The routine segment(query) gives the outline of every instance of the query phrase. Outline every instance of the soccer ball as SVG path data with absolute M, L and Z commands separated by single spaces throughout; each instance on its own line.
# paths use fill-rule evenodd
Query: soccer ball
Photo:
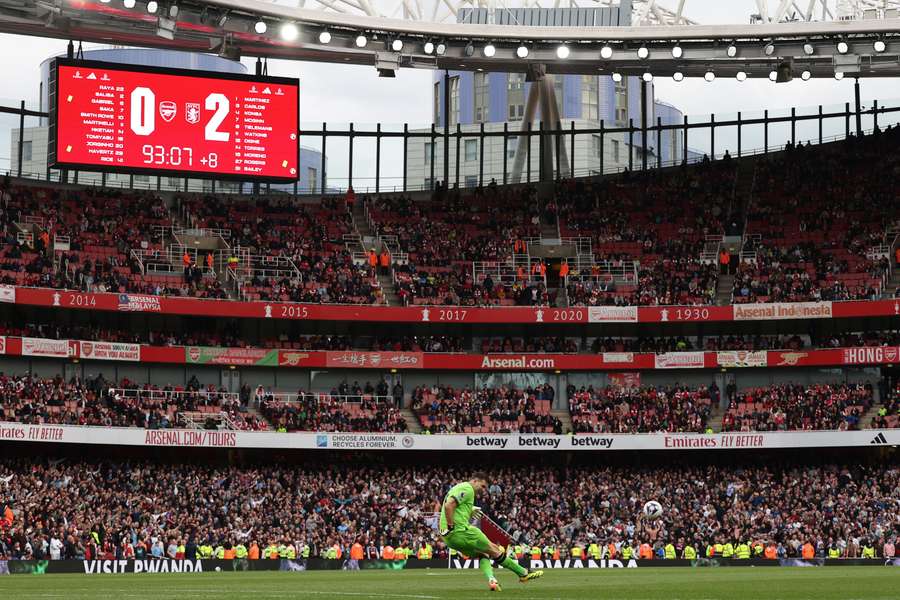
M 220 572 L 221 571 L 221 567 L 217 566 L 215 569 L 216 572 Z
M 646 519 L 655 520 L 662 516 L 663 508 L 661 504 L 654 500 L 652 500 L 645 503 L 643 507 L 643 515 Z

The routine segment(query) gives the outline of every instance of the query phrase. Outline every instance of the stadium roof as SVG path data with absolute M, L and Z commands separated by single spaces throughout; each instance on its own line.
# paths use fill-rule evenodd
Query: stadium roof
M 677 72 L 687 77 L 702 77 L 711 72 L 720 77 L 732 77 L 741 71 L 749 77 L 768 77 L 780 68 L 805 77 L 832 77 L 836 74 L 865 77 L 892 77 L 900 75 L 900 18 L 885 19 L 731 25 L 687 25 L 620 27 L 558 27 L 426 22 L 287 7 L 257 0 L 182 0 L 176 3 L 136 1 L 130 9 L 120 0 L 41 0 L 23 4 L 20 0 L 0 0 L 0 32 L 124 45 L 156 47 L 219 53 L 227 57 L 253 56 L 379 66 L 384 69 L 415 68 L 525 72 L 531 65 L 545 65 L 548 73 L 607 73 L 671 75 Z

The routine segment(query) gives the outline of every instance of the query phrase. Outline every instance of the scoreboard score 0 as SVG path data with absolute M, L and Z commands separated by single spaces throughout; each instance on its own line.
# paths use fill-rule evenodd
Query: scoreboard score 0
M 161 174 L 269 182 L 292 182 L 297 180 L 299 164 L 298 119 L 299 83 L 297 79 L 126 65 L 93 61 L 58 59 L 54 62 L 50 85 L 50 134 L 49 163 L 52 167 L 140 174 Z

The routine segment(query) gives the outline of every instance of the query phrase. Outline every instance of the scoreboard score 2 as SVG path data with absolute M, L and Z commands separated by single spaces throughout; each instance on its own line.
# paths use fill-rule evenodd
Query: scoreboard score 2
M 57 59 L 54 63 L 50 87 L 50 136 L 49 163 L 52 167 L 140 174 L 161 174 L 270 182 L 292 182 L 298 180 L 298 118 L 299 84 L 298 79 L 254 76 L 126 65 L 111 63 Z

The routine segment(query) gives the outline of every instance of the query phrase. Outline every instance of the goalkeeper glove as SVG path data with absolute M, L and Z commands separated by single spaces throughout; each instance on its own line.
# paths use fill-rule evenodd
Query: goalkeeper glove
M 481 507 L 476 506 L 474 507 L 473 508 L 472 519 L 478 520 L 480 521 L 483 517 L 484 515 L 482 510 Z
M 447 529 L 443 529 L 439 531 L 439 533 L 442 537 L 446 537 L 452 530 L 453 532 L 453 526 L 449 525 Z

